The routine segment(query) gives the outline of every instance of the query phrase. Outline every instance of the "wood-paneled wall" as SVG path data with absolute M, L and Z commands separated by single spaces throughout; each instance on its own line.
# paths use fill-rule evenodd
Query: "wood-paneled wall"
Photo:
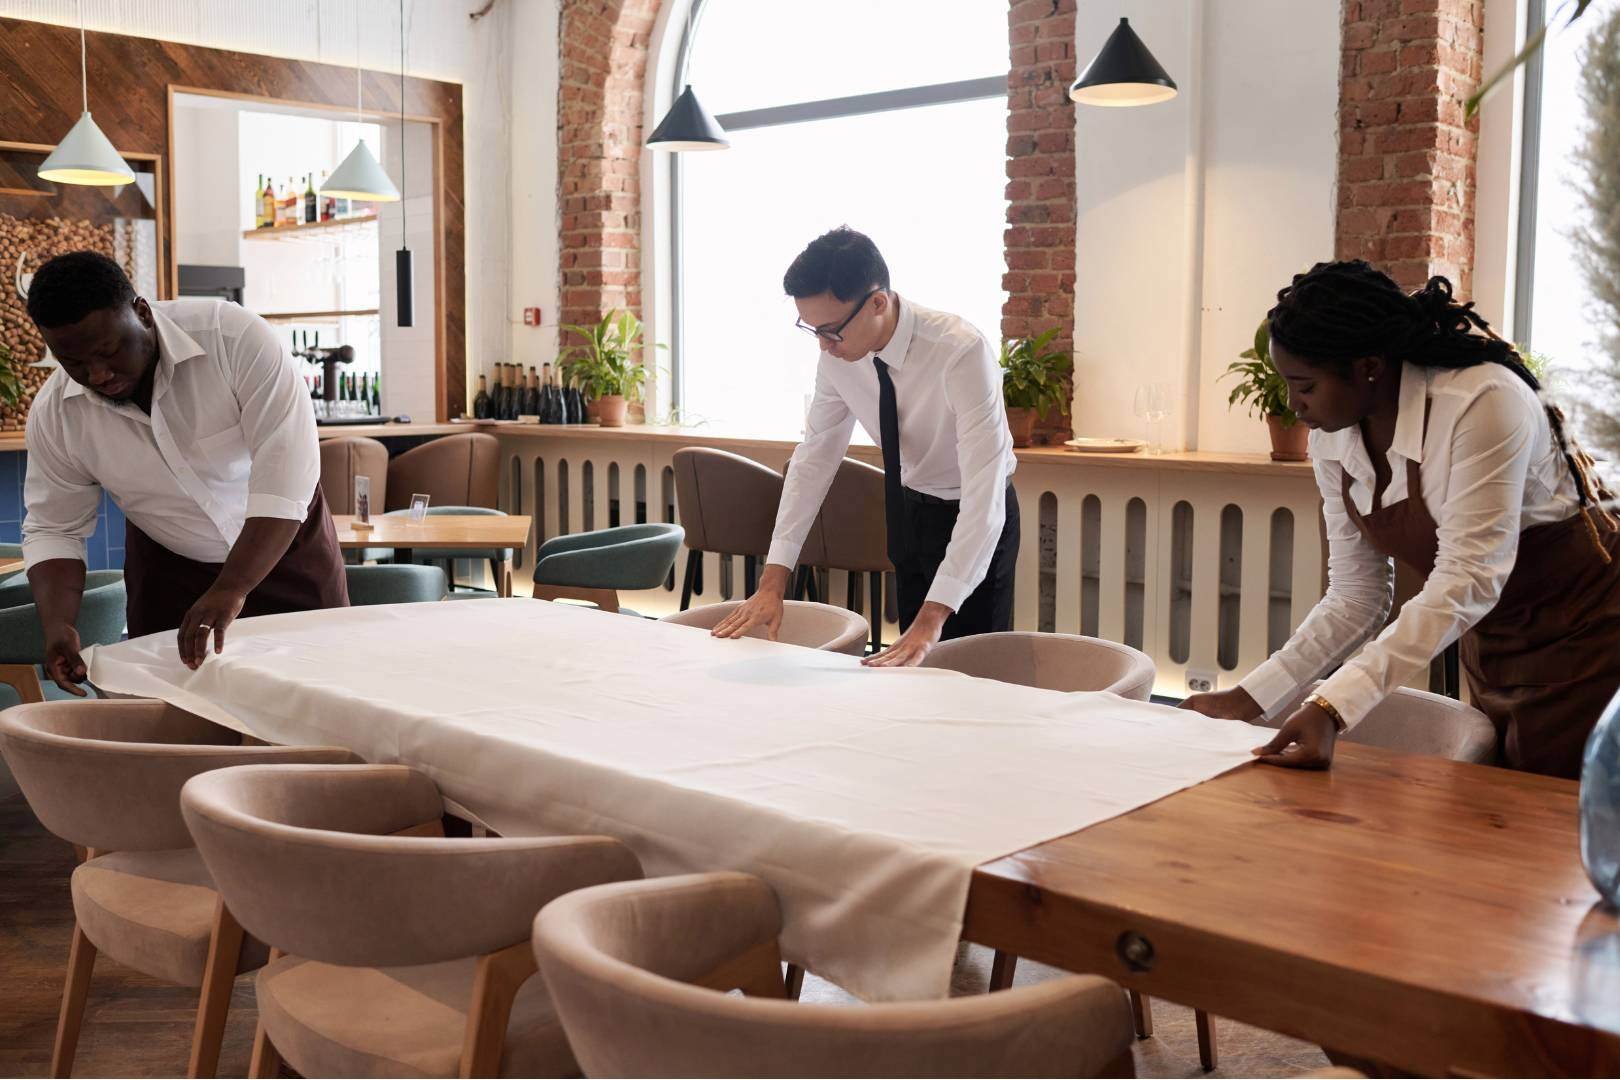
M 167 176 L 172 176 L 170 90 L 266 99 L 354 112 L 355 88 L 354 68 L 91 31 L 87 36 L 91 111 L 102 130 L 119 150 L 160 156 Z M 409 118 L 430 123 L 434 130 L 436 207 L 439 238 L 435 283 L 441 317 L 438 346 L 438 420 L 460 415 L 466 396 L 466 328 L 465 206 L 462 86 L 454 83 L 410 77 L 405 80 L 403 110 Z M 54 145 L 77 119 L 81 110 L 78 31 L 73 28 L 0 17 L 0 140 Z M 363 111 L 385 121 L 402 111 L 398 73 L 365 71 L 362 80 Z M 164 281 L 173 282 L 173 244 L 165 243 Z M 166 221 L 174 221 L 173 184 L 164 190 Z

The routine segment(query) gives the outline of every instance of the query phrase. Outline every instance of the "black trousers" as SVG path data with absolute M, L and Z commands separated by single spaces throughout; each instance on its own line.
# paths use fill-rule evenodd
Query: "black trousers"
M 959 503 L 905 489 L 900 522 L 901 536 L 890 538 L 891 561 L 895 563 L 899 609 L 899 624 L 903 631 L 912 623 L 925 600 L 948 546 L 959 513 Z M 941 640 L 1012 629 L 1015 567 L 1020 540 L 1020 508 L 1012 485 L 1007 486 L 1005 523 L 984 579 L 944 624 Z

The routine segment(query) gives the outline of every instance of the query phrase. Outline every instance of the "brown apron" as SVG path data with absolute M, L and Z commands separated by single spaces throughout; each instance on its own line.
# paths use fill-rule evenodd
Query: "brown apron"
M 318 483 L 305 519 L 282 558 L 260 584 L 249 593 L 239 617 L 348 606 L 345 570 L 334 525 Z M 128 630 L 131 637 L 178 629 L 187 611 L 213 584 L 223 566 L 186 559 L 162 546 L 125 520 L 125 578 Z
M 1490 718 L 1497 730 L 1499 757 L 1513 769 L 1578 779 L 1585 740 L 1620 685 L 1620 531 L 1596 518 L 1597 538 L 1590 534 L 1585 516 L 1578 514 L 1564 521 L 1536 526 L 1522 532 L 1515 564 L 1494 608 L 1460 638 L 1461 663 L 1469 681 L 1472 703 Z M 1419 464 L 1407 462 L 1408 498 L 1380 509 L 1376 495 L 1371 512 L 1361 515 L 1351 498 L 1348 472 L 1343 478 L 1343 499 L 1348 514 L 1374 549 L 1409 566 L 1426 579 L 1435 566 L 1438 550 L 1437 526 L 1423 500 Z M 1600 555 L 1599 544 L 1610 554 L 1609 562 Z

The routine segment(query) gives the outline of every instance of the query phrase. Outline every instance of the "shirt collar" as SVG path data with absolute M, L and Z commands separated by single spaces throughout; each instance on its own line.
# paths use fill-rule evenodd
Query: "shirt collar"
M 159 310 L 157 304 L 150 304 L 150 310 L 158 338 L 160 372 L 164 369 L 172 370 L 176 365 L 187 360 L 206 355 L 206 351 L 171 319 Z M 78 397 L 88 393 L 88 387 L 68 377 L 68 385 L 63 394 L 64 398 Z
M 903 302 L 898 293 L 890 293 L 897 307 L 898 317 L 896 328 L 887 345 L 868 355 L 880 357 L 891 371 L 899 370 L 903 367 L 915 326 L 915 314 L 909 303 Z
M 1396 428 L 1390 450 L 1406 460 L 1418 463 L 1423 462 L 1423 446 L 1425 432 L 1429 381 L 1426 370 L 1410 363 L 1403 363 L 1402 367 Z

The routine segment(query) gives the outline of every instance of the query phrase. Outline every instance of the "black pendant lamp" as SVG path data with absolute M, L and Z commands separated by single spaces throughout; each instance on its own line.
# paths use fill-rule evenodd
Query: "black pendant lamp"
M 698 100 L 689 82 L 684 84 L 684 88 L 667 113 L 645 142 L 648 148 L 672 151 L 721 150 L 729 148 L 724 130 Z M 692 45 L 693 13 L 701 0 L 693 0 L 688 9 L 685 54 L 688 59 Z
M 1070 88 L 1069 95 L 1074 102 L 1109 107 L 1122 107 L 1157 103 L 1176 97 L 1176 84 L 1129 25 L 1128 19 L 1123 17 L 1096 56 Z
M 406 60 L 404 0 L 400 0 L 399 8 L 401 51 L 400 84 L 400 101 L 401 233 L 402 247 L 396 253 L 396 294 L 397 326 L 410 328 L 414 323 L 414 278 L 413 255 L 408 246 L 408 232 L 406 226 L 406 212 L 408 193 L 406 186 L 406 160 L 408 153 L 405 113 L 405 72 Z

